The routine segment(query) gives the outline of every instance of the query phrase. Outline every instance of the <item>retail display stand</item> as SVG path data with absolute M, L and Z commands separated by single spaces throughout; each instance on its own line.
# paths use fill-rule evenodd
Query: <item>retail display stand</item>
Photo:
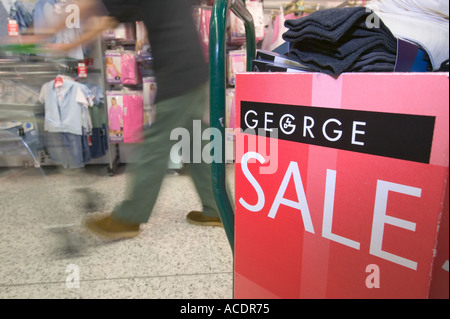
M 290 74 L 286 73 L 247 73 L 236 75 L 236 121 L 241 129 L 236 131 L 235 204 L 235 298 L 448 298 L 449 286 L 448 264 L 449 244 L 448 222 L 449 206 L 449 92 L 448 73 L 346 73 L 337 78 L 317 73 Z

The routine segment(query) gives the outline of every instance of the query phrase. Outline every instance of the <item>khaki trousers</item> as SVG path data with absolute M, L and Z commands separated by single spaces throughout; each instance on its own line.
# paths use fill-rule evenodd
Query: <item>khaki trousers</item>
M 171 132 L 178 128 L 183 128 L 189 131 L 191 150 L 191 160 L 194 154 L 192 148 L 194 144 L 192 140 L 193 134 L 193 122 L 201 123 L 202 133 L 206 125 L 202 122 L 208 102 L 208 85 L 206 84 L 181 96 L 162 101 L 156 105 L 156 119 L 150 128 L 144 132 L 144 141 L 140 146 L 135 163 L 131 164 L 127 169 L 131 175 L 131 181 L 129 197 L 114 209 L 112 216 L 117 219 L 126 223 L 144 223 L 148 221 L 158 196 L 160 188 L 167 170 L 171 148 L 179 141 L 170 139 Z M 199 164 L 192 161 L 186 164 L 202 203 L 204 215 L 211 217 L 219 217 L 211 186 L 211 172 L 210 165 L 201 160 Z M 210 142 L 202 140 L 202 149 Z M 174 193 L 174 197 L 178 195 Z

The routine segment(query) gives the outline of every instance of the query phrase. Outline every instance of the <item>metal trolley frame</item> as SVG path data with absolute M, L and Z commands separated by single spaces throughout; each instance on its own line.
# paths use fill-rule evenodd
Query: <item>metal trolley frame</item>
M 209 57 L 210 69 L 210 124 L 212 128 L 216 128 L 221 132 L 222 140 L 222 149 L 221 153 L 222 157 L 220 161 L 212 163 L 212 186 L 219 213 L 229 242 L 232 250 L 234 253 L 234 209 L 229 196 L 226 185 L 225 142 L 225 127 L 226 97 L 225 93 L 226 85 L 226 30 L 228 14 L 230 10 L 239 18 L 244 22 L 246 34 L 247 66 L 247 71 L 251 71 L 252 67 L 252 62 L 256 55 L 256 42 L 254 22 L 252 16 L 245 6 L 245 0 L 216 0 L 214 4 L 211 17 L 210 32 Z

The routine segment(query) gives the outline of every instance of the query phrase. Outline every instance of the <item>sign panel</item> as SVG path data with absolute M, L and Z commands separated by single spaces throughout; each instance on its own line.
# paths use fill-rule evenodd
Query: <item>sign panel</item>
M 438 250 L 438 230 L 448 214 L 448 78 L 446 74 L 345 74 L 336 79 L 320 74 L 247 74 L 238 74 L 236 90 L 237 120 L 242 130 L 236 134 L 236 193 L 235 298 L 429 298 L 432 280 L 446 278 L 448 298 L 448 269 L 433 267 L 434 260 L 448 260 L 448 229 L 439 242 L 446 250 Z

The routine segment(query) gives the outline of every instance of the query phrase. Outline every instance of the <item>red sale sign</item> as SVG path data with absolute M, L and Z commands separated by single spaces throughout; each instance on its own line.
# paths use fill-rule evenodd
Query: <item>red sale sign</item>
M 448 213 L 449 95 L 447 74 L 345 74 L 337 79 L 321 74 L 247 73 L 237 75 L 236 90 L 237 123 L 241 124 L 236 136 L 236 167 L 235 298 L 409 298 L 448 297 Z

